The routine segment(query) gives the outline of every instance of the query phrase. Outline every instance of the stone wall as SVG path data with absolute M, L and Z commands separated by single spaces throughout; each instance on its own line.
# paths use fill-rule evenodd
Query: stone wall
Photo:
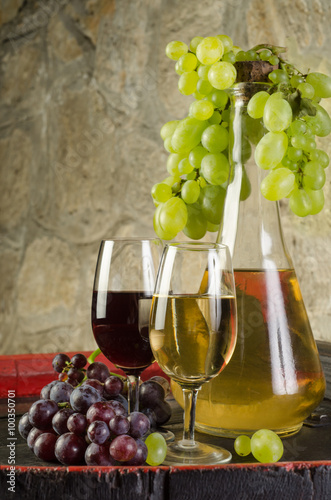
M 290 59 L 304 70 L 310 69 L 331 74 L 331 13 L 329 0 L 195 0 L 18 0 L 2 0 L 0 10 L 0 172 L 1 186 L 0 209 L 0 322 L 1 354 L 94 349 L 90 323 L 91 290 L 99 241 L 104 237 L 153 235 L 152 223 L 153 207 L 150 196 L 150 186 L 165 176 L 166 153 L 159 135 L 161 124 L 171 119 L 184 117 L 188 100 L 177 91 L 177 76 L 170 61 L 164 55 L 165 44 L 174 39 L 189 41 L 193 36 L 226 33 L 245 49 L 262 42 L 288 46 Z M 290 214 L 286 205 L 281 206 L 285 235 L 293 258 L 316 339 L 331 340 L 331 275 L 330 175 L 326 187 L 327 202 L 324 211 L 317 216 L 300 219 Z M 331 150 L 326 139 L 324 146 Z

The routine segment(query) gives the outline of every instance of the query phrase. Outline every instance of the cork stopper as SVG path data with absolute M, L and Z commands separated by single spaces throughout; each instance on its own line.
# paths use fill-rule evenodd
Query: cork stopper
M 278 64 L 276 65 L 272 65 L 266 61 L 258 60 L 260 61 L 237 61 L 234 65 L 237 71 L 237 76 L 236 83 L 245 82 L 261 82 L 270 83 L 270 80 L 268 78 L 269 73 L 278 68 Z

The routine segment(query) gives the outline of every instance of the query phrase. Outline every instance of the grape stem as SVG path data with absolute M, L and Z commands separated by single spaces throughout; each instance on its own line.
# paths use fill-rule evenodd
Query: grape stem
M 102 353 L 101 352 L 100 348 L 98 348 L 93 352 L 91 353 L 87 360 L 89 364 L 92 364 L 95 360 L 98 355 Z
M 260 44 L 255 46 L 250 50 L 254 50 L 255 52 L 262 49 L 268 49 L 274 54 L 278 56 L 278 55 L 287 51 L 287 49 L 286 47 L 276 46 L 268 44 Z

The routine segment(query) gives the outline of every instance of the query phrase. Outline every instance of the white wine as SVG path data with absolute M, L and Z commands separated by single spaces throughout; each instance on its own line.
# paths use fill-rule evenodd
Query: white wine
M 155 295 L 153 299 L 151 312 L 150 343 L 156 360 L 165 373 L 182 386 L 190 388 L 196 387 L 216 376 L 227 364 L 235 347 L 236 333 L 236 309 L 234 296 L 222 296 L 216 297 L 205 295 Z

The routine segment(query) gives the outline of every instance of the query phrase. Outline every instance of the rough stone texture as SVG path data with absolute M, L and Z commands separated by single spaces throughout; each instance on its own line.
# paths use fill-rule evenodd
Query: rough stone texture
M 159 137 L 159 129 L 165 121 L 185 116 L 190 99 L 179 94 L 173 64 L 163 54 L 169 40 L 178 39 L 188 42 L 193 36 L 227 32 L 244 50 L 258 43 L 266 42 L 288 47 L 288 58 L 304 71 L 309 68 L 331 74 L 330 46 L 331 42 L 330 0 L 212 0 L 183 2 L 179 0 L 48 0 L 3 0 L 0 4 L 0 173 L 2 192 L 0 199 L 0 294 L 0 348 L 2 354 L 45 351 L 95 349 L 90 324 L 91 291 L 99 241 L 105 237 L 131 235 L 153 235 L 152 221 L 153 207 L 149 193 L 152 185 L 166 176 L 166 155 Z M 325 208 L 318 216 L 301 219 L 291 214 L 285 202 L 281 204 L 284 231 L 316 338 L 331 341 L 330 325 L 331 319 L 331 189 L 328 175 Z M 320 141 L 331 154 L 330 138 Z M 331 102 L 325 102 L 326 109 L 331 113 Z

